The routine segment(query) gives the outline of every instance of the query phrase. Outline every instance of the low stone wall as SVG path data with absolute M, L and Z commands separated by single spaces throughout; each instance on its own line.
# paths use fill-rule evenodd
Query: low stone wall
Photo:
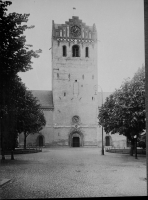
M 130 153 L 130 149 L 106 149 L 106 152 L 115 153 L 129 154 Z M 137 154 L 142 154 L 146 155 L 146 150 L 144 149 L 137 149 Z
M 27 150 L 23 149 L 16 149 L 16 151 L 15 149 L 13 153 L 16 154 L 24 154 L 33 153 L 42 152 L 42 149 L 25 149 Z M 11 155 L 11 151 L 7 150 L 6 152 L 5 150 L 5 155 Z M 1 156 L 1 151 L 0 154 Z

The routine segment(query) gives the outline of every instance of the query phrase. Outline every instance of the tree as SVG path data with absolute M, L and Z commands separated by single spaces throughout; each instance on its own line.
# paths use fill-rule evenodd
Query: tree
M 11 4 L 11 2 L 7 1 L 8 2 L 3 2 L 0 0 L 0 39 L 1 37 L 0 44 L 0 56 L 1 76 L 4 81 L 3 77 L 8 78 L 14 76 L 19 72 L 23 72 L 27 71 L 31 69 L 31 63 L 32 65 L 31 58 L 34 57 L 36 58 L 40 56 L 37 54 L 41 51 L 37 51 L 29 50 L 29 48 L 33 45 L 27 45 L 25 44 L 26 40 L 26 38 L 23 34 L 23 32 L 27 29 L 33 28 L 34 26 L 21 25 L 21 23 L 26 23 L 28 20 L 29 14 L 25 14 L 11 13 L 7 15 L 5 11 L 7 11 L 6 6 Z
M 24 100 L 20 102 L 20 106 L 17 119 L 17 129 L 18 133 L 24 133 L 24 149 L 26 149 L 26 139 L 29 134 L 32 134 L 37 133 L 45 126 L 46 122 L 44 115 L 41 109 L 41 105 L 39 104 L 37 99 L 34 97 L 30 91 L 25 91 L 25 96 Z
M 5 159 L 4 154 L 4 149 L 6 145 L 6 136 L 8 136 L 10 132 L 14 132 L 16 123 L 14 112 L 9 110 L 15 110 L 16 104 L 12 100 L 10 94 L 10 90 L 13 86 L 17 87 L 16 81 L 18 72 L 25 72 L 31 69 L 31 63 L 32 65 L 31 57 L 37 58 L 39 57 L 38 53 L 41 53 L 41 50 L 35 51 L 31 50 L 32 45 L 25 44 L 26 40 L 23 34 L 26 29 L 33 28 L 35 26 L 30 26 L 24 25 L 28 20 L 29 14 L 22 14 L 14 13 L 6 14 L 7 7 L 13 3 L 9 1 L 4 2 L 0 0 L 0 65 L 1 69 L 0 78 L 0 89 L 1 93 L 0 98 L 0 130 L 2 155 L 2 159 Z M 11 127 L 11 129 L 7 127 Z
M 5 114 L 3 116 L 2 124 L 2 128 L 3 132 L 5 132 L 3 139 L 3 146 L 5 150 L 11 150 L 13 159 L 14 159 L 13 154 L 14 148 L 15 150 L 16 143 L 18 136 L 18 134 L 24 132 L 25 138 L 25 142 L 24 146 L 26 149 L 26 137 L 31 133 L 35 133 L 41 130 L 44 125 L 45 127 L 46 121 L 43 113 L 41 110 L 41 106 L 38 102 L 38 100 L 34 97 L 30 91 L 27 91 L 25 85 L 22 83 L 20 78 L 16 76 L 15 79 L 12 79 L 11 82 L 12 83 L 10 88 L 6 88 L 9 90 L 9 94 L 10 102 L 7 107 Z M 7 124 L 7 126 L 4 125 Z
M 139 136 L 139 135 L 145 128 L 146 113 L 145 112 L 145 70 L 144 65 L 141 69 L 140 67 L 132 79 L 126 79 L 121 86 L 120 89 L 117 90 L 107 98 L 103 106 L 101 107 L 100 112 L 98 117 L 99 119 L 99 124 L 103 126 L 106 132 L 111 134 L 118 133 L 126 136 L 131 142 L 131 151 L 132 149 L 133 151 L 134 141 L 134 136 L 140 137 Z M 133 155 L 132 150 L 131 152 Z
M 17 76 L 14 78 L 10 78 L 8 87 L 6 87 L 5 94 L 7 94 L 5 101 L 5 109 L 2 109 L 1 112 L 2 116 L 1 117 L 1 131 L 3 134 L 2 141 L 2 145 L 3 155 L 4 157 L 4 150 L 9 150 L 13 151 L 14 150 L 18 135 L 17 130 L 16 132 L 17 126 L 16 128 L 17 116 L 19 106 L 18 101 L 19 103 L 19 97 L 20 93 L 22 90 L 21 83 L 21 79 Z M 13 158 L 13 155 L 12 156 Z

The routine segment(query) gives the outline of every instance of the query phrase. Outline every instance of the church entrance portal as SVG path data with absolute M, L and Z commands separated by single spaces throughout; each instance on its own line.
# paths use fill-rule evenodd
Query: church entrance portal
M 80 138 L 78 137 L 73 137 L 73 147 L 80 147 Z
M 83 145 L 83 136 L 82 132 L 78 130 L 79 131 L 75 130 L 77 131 L 74 130 L 70 133 L 69 138 L 69 146 L 72 147 L 82 147 Z

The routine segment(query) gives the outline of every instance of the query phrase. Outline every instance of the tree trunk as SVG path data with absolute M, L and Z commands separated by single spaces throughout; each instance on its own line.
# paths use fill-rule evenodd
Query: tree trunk
M 1 150 L 2 160 L 6 160 L 5 159 L 4 147 L 2 146 L 4 146 L 3 143 L 3 135 L 1 130 Z
M 16 142 L 15 136 L 12 141 L 13 141 L 11 151 L 11 160 L 14 160 L 14 156 L 15 144 L 15 140 Z
M 0 123 L 2 124 L 0 124 L 1 130 L 1 150 L 2 160 L 5 160 L 5 156 L 4 145 L 4 132 L 3 134 L 4 130 L 4 127 L 3 129 L 4 125 L 3 117 L 1 114 L 1 119 Z
M 5 160 L 5 154 L 3 149 L 1 149 L 2 159 L 3 160 Z
M 135 159 L 137 159 L 137 137 L 136 135 L 135 142 Z
M 131 139 L 131 144 L 130 155 L 133 156 L 134 152 L 134 139 Z
M 24 149 L 26 149 L 26 140 L 27 136 L 26 132 L 24 132 Z

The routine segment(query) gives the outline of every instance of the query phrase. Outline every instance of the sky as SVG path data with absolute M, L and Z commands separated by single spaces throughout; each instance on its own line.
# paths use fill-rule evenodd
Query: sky
M 15 12 L 23 14 L 25 13 L 30 14 L 27 24 L 28 26 L 35 25 L 35 28 L 26 30 L 23 35 L 26 35 L 26 44 L 33 44 L 33 50 L 42 49 L 42 52 L 39 58 L 33 59 L 32 70 L 18 74 L 29 90 L 52 90 L 52 79 L 51 50 L 49 50 L 51 47 L 52 19 L 56 24 L 63 24 L 74 16 L 78 16 L 86 25 L 91 26 L 95 23 L 97 29 L 98 39 L 98 85 L 102 88 L 103 92 L 112 92 L 119 88 L 124 80 L 129 77 L 132 78 L 137 70 L 145 63 L 144 46 L 144 6 L 143 0 L 9 0 L 13 3 L 7 8 L 9 13 Z M 77 9 L 73 11 L 73 7 Z

